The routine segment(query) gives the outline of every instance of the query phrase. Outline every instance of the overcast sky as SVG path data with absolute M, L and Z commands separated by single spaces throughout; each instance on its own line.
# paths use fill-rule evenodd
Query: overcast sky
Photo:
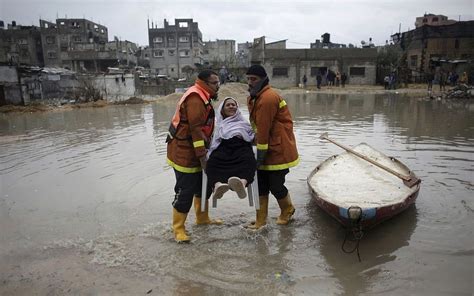
M 62 0 L 0 0 L 0 19 L 7 24 L 14 20 L 20 25 L 39 25 L 39 18 L 52 21 L 58 18 L 85 18 L 109 27 L 109 41 L 117 36 L 122 40 L 127 40 L 143 45 L 148 45 L 147 26 L 147 18 L 162 28 L 165 17 L 171 26 L 176 18 L 191 18 L 198 23 L 203 36 L 203 41 L 222 39 L 232 39 L 239 43 L 251 41 L 256 37 L 265 36 L 267 43 L 287 38 L 287 48 L 309 48 L 309 44 L 326 32 L 331 33 L 331 42 L 360 45 L 361 40 L 367 41 L 371 36 L 375 45 L 382 45 L 389 39 L 391 34 L 398 32 L 400 23 L 402 32 L 414 28 L 415 18 L 421 16 L 425 13 L 442 14 L 456 20 L 473 20 L 473 0 L 325 0 L 290 0 L 284 1 L 266 0 L 198 0 L 194 1 L 174 0 L 141 1 L 137 0 Z

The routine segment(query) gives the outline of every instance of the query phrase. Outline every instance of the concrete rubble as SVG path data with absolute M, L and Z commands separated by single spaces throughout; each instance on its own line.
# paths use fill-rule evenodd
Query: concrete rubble
M 460 84 L 451 89 L 443 95 L 443 98 L 448 99 L 474 99 L 474 87 L 466 85 L 467 84 Z

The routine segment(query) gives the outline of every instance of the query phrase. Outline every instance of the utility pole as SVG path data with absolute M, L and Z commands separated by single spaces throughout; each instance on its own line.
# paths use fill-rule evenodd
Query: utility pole
M 17 62 L 15 66 L 17 73 L 18 84 L 20 88 L 20 95 L 21 101 L 24 106 L 26 106 L 26 104 L 23 92 L 24 92 L 23 89 L 21 78 L 21 76 L 19 66 L 19 62 Z
M 176 51 L 176 55 L 177 67 L 178 79 L 180 78 L 179 75 L 180 61 L 179 44 L 179 39 L 178 28 L 177 26 L 175 31 Z M 176 22 L 175 25 L 176 27 Z

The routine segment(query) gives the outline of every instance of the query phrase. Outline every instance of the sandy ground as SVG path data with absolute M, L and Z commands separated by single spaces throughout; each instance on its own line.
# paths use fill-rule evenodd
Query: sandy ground
M 340 87 L 323 87 L 319 90 L 310 86 L 306 89 L 300 88 L 276 89 L 283 95 L 286 93 L 310 93 L 333 94 L 347 94 L 364 93 L 373 94 L 396 93 L 423 95 L 427 95 L 426 85 L 422 84 L 411 84 L 405 88 L 401 88 L 394 90 L 385 90 L 382 86 L 362 85 L 348 85 L 344 88 Z M 37 112 L 69 110 L 79 108 L 91 108 L 104 107 L 111 104 L 103 101 L 84 103 L 58 106 L 54 106 L 39 104 L 34 104 L 27 106 L 14 106 L 10 105 L 4 106 L 0 106 L 0 113 L 19 112 Z M 248 93 L 246 84 L 240 83 L 227 83 L 222 85 L 219 91 L 219 99 L 231 96 L 235 98 L 241 103 L 245 103 Z M 174 93 L 166 96 L 158 96 L 152 101 L 176 101 L 183 95 L 180 93 Z M 148 103 L 149 101 L 133 97 L 126 101 L 115 103 L 122 105 L 133 104 Z M 435 90 L 433 95 L 441 94 Z
M 57 249 L 50 251 L 46 250 L 42 255 L 27 257 L 23 260 L 7 265 L 1 276 L 2 280 L 0 284 L 0 295 L 118 295 L 145 295 L 153 291 L 153 295 L 163 295 L 158 286 L 162 286 L 163 278 L 146 277 L 142 274 L 135 277 L 118 269 L 108 268 L 103 265 L 90 265 L 90 256 L 73 249 Z

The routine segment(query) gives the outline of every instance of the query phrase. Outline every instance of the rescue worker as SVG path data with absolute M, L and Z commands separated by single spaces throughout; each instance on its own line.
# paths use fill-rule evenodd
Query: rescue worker
M 251 123 L 256 135 L 258 179 L 260 208 L 256 213 L 256 222 L 246 227 L 253 229 L 259 229 L 267 223 L 269 193 L 271 192 L 278 202 L 281 212 L 276 221 L 277 224 L 282 225 L 288 224 L 295 211 L 288 190 L 285 186 L 285 177 L 288 173 L 290 167 L 296 166 L 299 162 L 299 158 L 297 150 L 295 137 L 293 131 L 293 123 L 291 115 L 285 100 L 274 91 L 269 84 L 269 79 L 265 70 L 261 65 L 253 65 L 246 72 L 250 95 L 247 100 Z
M 205 169 L 207 148 L 210 142 L 214 126 L 214 111 L 211 100 L 217 100 L 217 95 L 219 88 L 219 79 L 218 74 L 210 70 L 203 70 L 199 74 L 195 84 L 186 91 L 178 102 L 175 113 L 171 122 L 167 139 L 167 163 L 174 168 L 176 180 L 174 189 L 175 195 L 173 203 L 173 229 L 175 240 L 179 242 L 189 242 L 190 238 L 185 231 L 185 222 L 193 201 L 196 215 L 196 224 L 200 225 L 213 224 L 222 224 L 222 220 L 211 220 L 208 215 L 208 201 L 206 201 L 205 211 L 201 212 L 201 198 L 208 198 L 210 194 L 206 197 L 201 197 L 202 177 L 202 169 Z

